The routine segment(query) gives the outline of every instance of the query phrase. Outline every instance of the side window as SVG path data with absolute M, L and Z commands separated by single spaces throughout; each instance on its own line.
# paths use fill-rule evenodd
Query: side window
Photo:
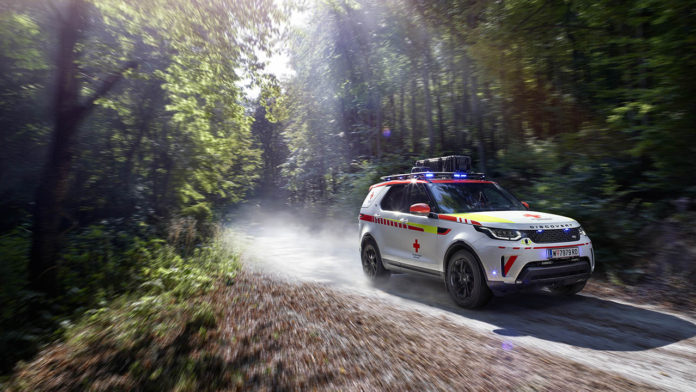
M 405 189 L 404 185 L 393 185 L 389 190 L 382 200 L 381 205 L 381 209 L 389 211 L 403 211 L 405 198 Z
M 435 206 L 428 194 L 426 190 L 422 184 L 417 184 L 417 186 L 411 186 L 409 193 L 408 203 L 406 207 L 406 211 L 408 211 L 409 207 L 414 204 L 418 203 L 422 203 L 426 204 L 430 206 L 431 210 L 435 210 Z
M 372 202 L 373 202 L 378 199 L 380 195 L 386 187 L 377 187 L 370 190 L 370 191 L 364 200 L 362 205 L 361 208 L 366 208 L 370 206 Z

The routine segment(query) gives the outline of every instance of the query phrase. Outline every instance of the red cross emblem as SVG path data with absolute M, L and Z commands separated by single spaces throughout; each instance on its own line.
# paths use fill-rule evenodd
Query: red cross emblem
M 413 248 L 414 248 L 416 253 L 418 253 L 418 251 L 421 245 L 418 243 L 418 239 L 415 239 L 415 242 L 413 244 Z
M 525 214 L 522 216 L 529 217 L 540 219 L 541 217 L 540 215 L 536 214 Z

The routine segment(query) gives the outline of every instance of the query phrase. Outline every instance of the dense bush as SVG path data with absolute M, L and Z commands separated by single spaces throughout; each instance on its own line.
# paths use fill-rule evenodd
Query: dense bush
M 226 274 L 234 274 L 236 256 L 232 254 L 219 235 L 208 233 L 212 241 L 200 236 L 196 221 L 189 218 L 173 219 L 168 228 L 168 240 L 158 239 L 153 228 L 143 223 L 126 225 L 119 221 L 113 221 L 87 227 L 67 236 L 58 266 L 61 295 L 54 297 L 26 290 L 26 270 L 30 233 L 22 227 L 0 237 L 0 254 L 4 255 L 0 267 L 0 300 L 3 305 L 0 311 L 0 352 L 4 352 L 0 364 L 0 373 L 8 372 L 17 360 L 29 357 L 46 341 L 60 336 L 73 321 L 80 318 L 85 311 L 102 308 L 119 295 L 142 296 L 143 306 L 149 307 L 157 303 L 167 303 L 169 297 L 182 298 L 196 295 L 209 288 L 215 279 Z

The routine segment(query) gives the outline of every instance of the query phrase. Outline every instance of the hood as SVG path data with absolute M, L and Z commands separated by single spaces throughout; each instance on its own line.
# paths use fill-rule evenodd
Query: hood
M 538 229 L 554 229 L 578 227 L 579 223 L 573 219 L 558 215 L 543 212 L 531 211 L 522 211 L 512 210 L 510 211 L 491 211 L 468 213 L 446 214 L 455 217 L 467 219 L 479 223 L 484 226 L 499 228 L 523 230 Z

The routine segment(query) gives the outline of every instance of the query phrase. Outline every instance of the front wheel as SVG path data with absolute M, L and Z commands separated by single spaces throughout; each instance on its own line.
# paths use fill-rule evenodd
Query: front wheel
M 487 285 L 485 277 L 477 261 L 473 255 L 467 251 L 459 251 L 454 254 L 449 261 L 446 273 L 446 286 L 451 297 L 457 305 L 466 308 L 476 308 L 485 305 L 490 299 L 492 295 L 490 290 Z
M 370 281 L 377 283 L 382 283 L 387 281 L 390 276 L 390 272 L 384 268 L 379 251 L 373 240 L 367 240 L 362 248 L 361 255 L 363 271 Z

